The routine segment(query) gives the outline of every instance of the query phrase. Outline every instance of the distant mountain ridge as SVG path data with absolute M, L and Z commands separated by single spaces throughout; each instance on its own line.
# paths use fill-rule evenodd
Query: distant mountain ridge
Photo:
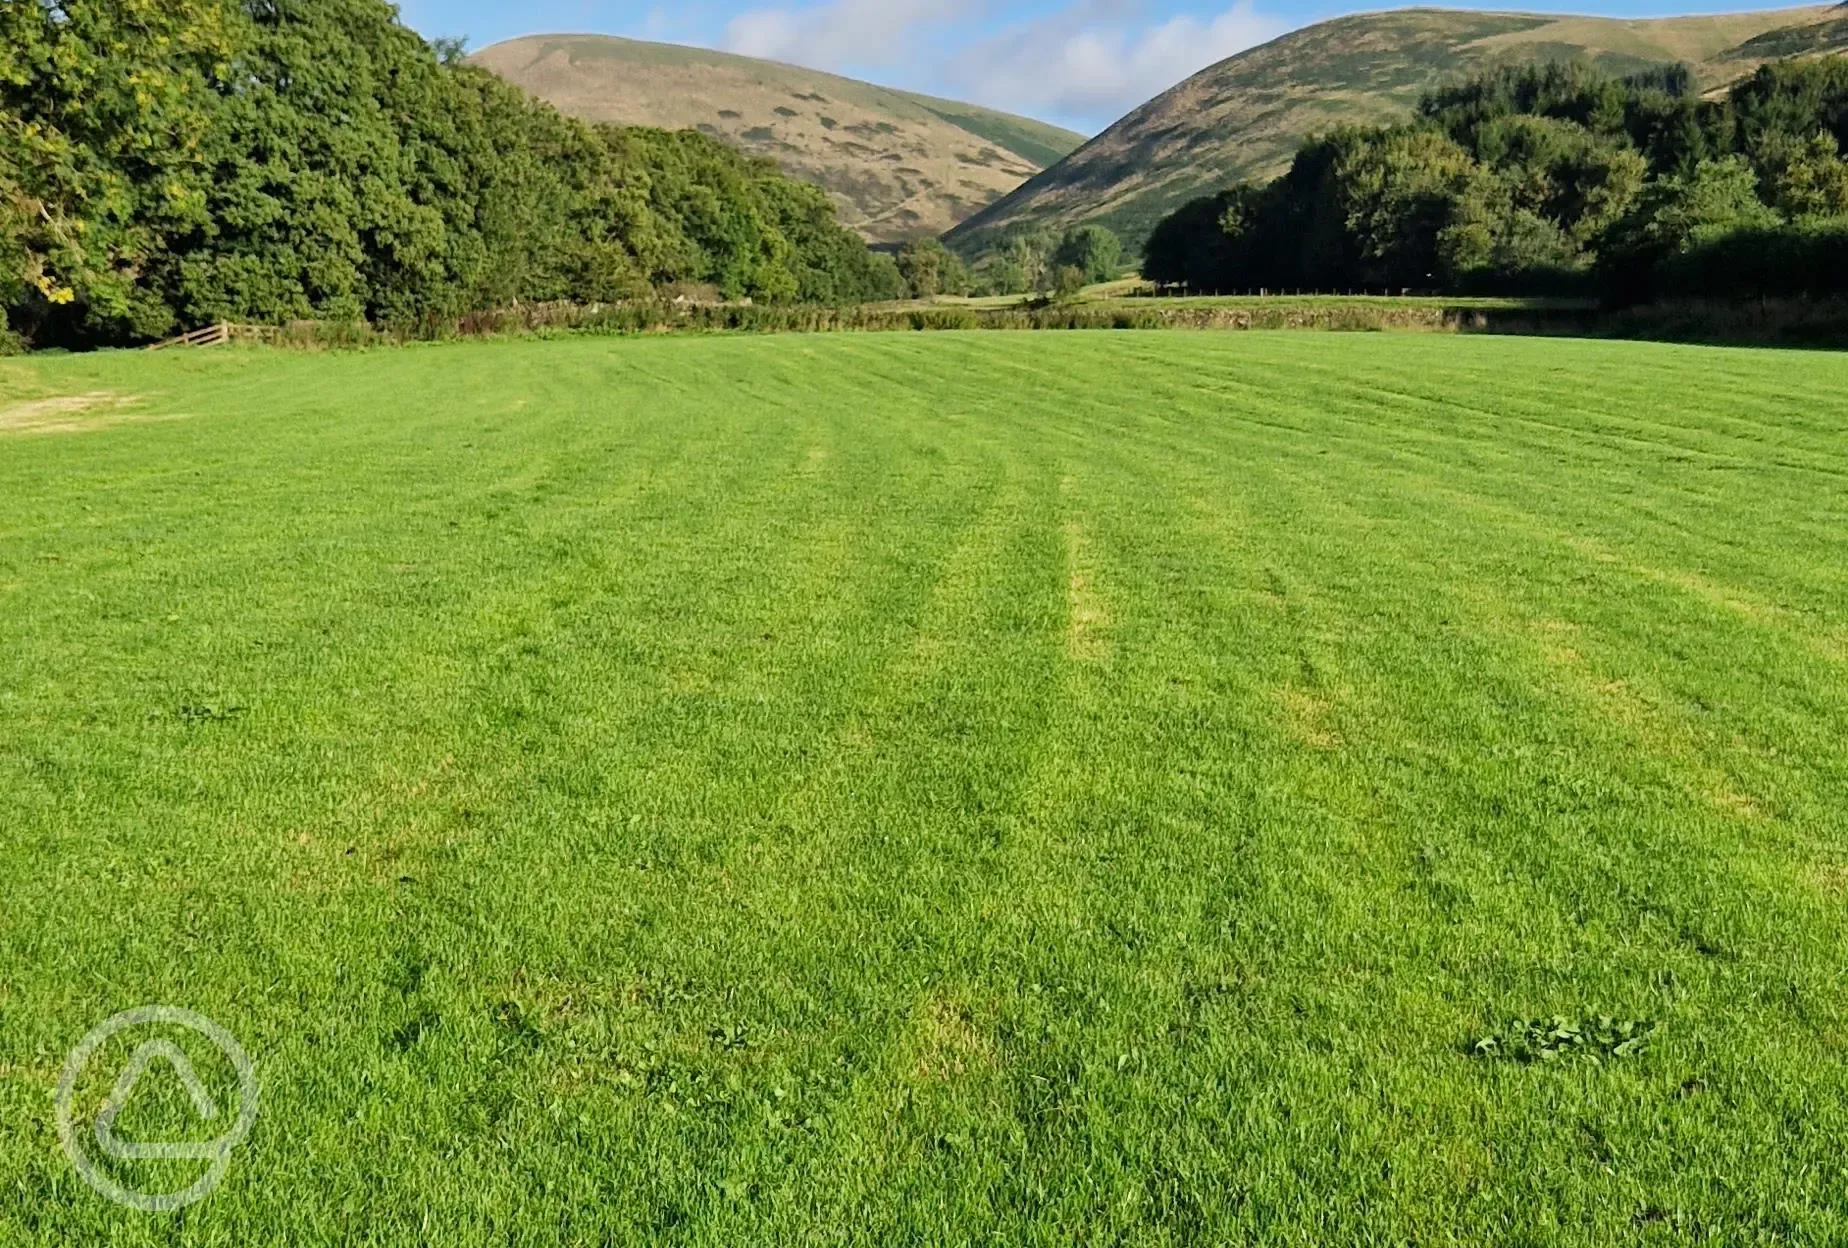
M 824 187 L 836 203 L 842 222 L 873 242 L 896 242 L 942 234 L 1077 148 L 1085 136 L 1051 125 L 972 105 L 899 91 L 812 70 L 708 50 L 595 35 L 540 35 L 500 42 L 469 58 L 566 113 L 584 120 L 702 130 L 749 153 L 773 159 L 789 174 Z
M 1116 230 L 1133 252 L 1162 217 L 1189 199 L 1241 181 L 1267 179 L 1284 171 L 1304 138 L 1343 123 L 1377 123 L 1410 114 L 1421 93 L 1494 65 L 1521 61 L 1583 59 L 1609 72 L 1628 73 L 1669 63 L 1689 63 L 1708 88 L 1723 87 L 1769 60 L 1848 49 L 1848 7 L 1833 6 L 1725 15 L 1633 20 L 1454 10 L 1408 9 L 1346 17 L 1304 28 L 1210 67 L 1132 112 L 1067 158 L 952 230 L 947 239 L 959 252 L 978 255 L 1010 230 L 1097 222 Z

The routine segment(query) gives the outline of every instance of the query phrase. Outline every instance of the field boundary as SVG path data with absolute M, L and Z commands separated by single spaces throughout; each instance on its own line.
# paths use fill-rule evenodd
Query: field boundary
M 950 303 L 922 306 L 849 306 L 647 303 L 601 305 L 527 304 L 412 326 L 378 327 L 362 322 L 295 321 L 281 327 L 219 323 L 148 348 L 223 346 L 243 342 L 301 349 L 339 349 L 473 338 L 571 333 L 606 334 L 803 333 L 1019 330 L 1137 330 L 1387 332 L 1459 333 L 1659 340 L 1718 344 L 1848 348 L 1848 300 L 1675 301 L 1617 309 L 1574 300 L 1441 300 L 1424 297 L 1265 296 L 1110 299 L 994 307 Z

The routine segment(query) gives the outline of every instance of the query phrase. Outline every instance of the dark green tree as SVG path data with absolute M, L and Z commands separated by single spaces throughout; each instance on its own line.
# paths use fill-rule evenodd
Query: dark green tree
M 1776 156 L 1766 161 L 1765 184 L 1772 206 L 1789 219 L 1848 216 L 1848 162 L 1843 161 L 1835 138 L 1827 130 L 1813 134 L 1807 143 L 1789 145 Z
M 1087 284 L 1114 280 L 1121 270 L 1122 244 L 1113 232 L 1103 226 L 1091 224 L 1077 227 L 1064 234 L 1048 261 L 1055 272 L 1069 267 L 1077 269 Z
M 1812 256 L 1815 272 L 1832 272 L 1836 234 L 1818 224 L 1848 213 L 1848 166 L 1839 153 L 1848 121 L 1848 59 L 1827 58 L 1768 66 L 1720 99 L 1701 99 L 1681 66 L 1615 80 L 1582 65 L 1521 66 L 1497 70 L 1429 95 L 1410 126 L 1342 129 L 1304 144 L 1287 174 L 1264 188 L 1242 187 L 1185 205 L 1154 229 L 1144 259 L 1144 272 L 1155 279 L 1220 289 L 1438 286 L 1458 290 L 1559 291 L 1584 289 L 1595 272 L 1610 293 L 1633 299 L 1648 291 L 1652 274 L 1678 256 L 1708 256 L 1697 282 L 1704 291 L 1747 271 L 1736 259 L 1750 245 L 1781 264 Z M 1817 280 L 1793 274 L 1778 288 L 1817 290 Z
M 1047 290 L 1050 284 L 1052 272 L 1051 259 L 1059 241 L 1047 231 L 1025 230 L 1009 234 L 986 267 L 984 284 L 988 292 L 994 294 L 1017 294 Z
M 972 285 L 967 269 L 962 260 L 935 239 L 926 239 L 907 244 L 898 252 L 897 265 L 912 298 L 927 299 L 942 295 L 967 295 Z
M 895 271 L 839 226 L 824 195 L 701 135 L 581 125 L 461 60 L 455 41 L 430 45 L 405 28 L 383 0 L 0 0 L 0 289 L 10 323 L 37 341 L 128 342 L 215 320 L 364 319 L 401 326 L 437 325 L 469 311 L 537 300 L 605 301 L 640 297 L 678 281 L 713 285 L 732 298 L 842 302 L 893 294 Z
M 0 193 L 8 198 L 9 317 L 28 332 L 68 334 L 88 328 L 103 335 L 153 335 L 167 330 L 175 316 L 164 296 L 175 266 L 174 241 L 207 225 L 202 150 L 220 95 L 234 77 L 233 58 L 246 31 L 241 12 L 222 0 L 24 0 L 0 5 Z

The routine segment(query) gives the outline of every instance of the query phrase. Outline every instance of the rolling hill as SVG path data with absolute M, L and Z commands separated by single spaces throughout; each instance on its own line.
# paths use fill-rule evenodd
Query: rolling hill
M 1353 16 L 1307 27 L 1210 67 L 1132 112 L 1076 152 L 952 231 L 948 241 L 960 251 L 976 256 L 1009 229 L 1096 221 L 1115 229 L 1135 251 L 1161 217 L 1192 197 L 1244 180 L 1264 180 L 1284 171 L 1304 137 L 1345 122 L 1374 123 L 1407 113 L 1430 87 L 1499 63 L 1580 58 L 1619 74 L 1676 61 L 1689 63 L 1710 87 L 1733 81 L 1767 60 L 1848 47 L 1848 9 L 1805 8 L 1744 14 L 1641 20 L 1417 9 Z
M 703 130 L 750 153 L 774 159 L 787 173 L 824 187 L 835 201 L 843 223 L 873 242 L 896 242 L 943 233 L 1079 147 L 1084 136 L 1046 124 L 979 107 L 909 93 L 792 66 L 701 49 L 592 35 L 554 35 L 519 38 L 485 48 L 470 59 L 582 120 Z

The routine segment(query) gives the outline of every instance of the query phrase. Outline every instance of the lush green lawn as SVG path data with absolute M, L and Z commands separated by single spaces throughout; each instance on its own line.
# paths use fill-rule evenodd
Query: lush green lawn
M 1841 1243 L 1848 1213 L 1848 356 L 1435 336 L 992 333 L 483 343 L 328 356 L 236 352 L 45 359 L 0 367 L 0 1244 L 1010 1244 Z M 65 1053 L 106 1015 L 153 1001 L 196 1009 L 230 1028 L 258 1061 L 263 1113 L 215 1196 L 177 1216 L 121 1211 L 82 1185 L 58 1147 L 51 1104 Z M 1657 1025 L 1643 1051 L 1522 1061 L 1510 1019 L 1607 1015 Z M 123 1122 L 181 1122 L 167 1086 Z

